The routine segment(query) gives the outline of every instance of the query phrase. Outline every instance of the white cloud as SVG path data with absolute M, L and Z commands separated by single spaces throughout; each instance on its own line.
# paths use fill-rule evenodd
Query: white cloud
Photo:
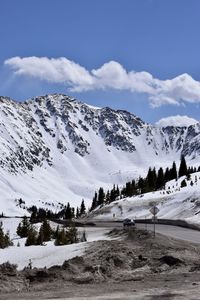
M 170 80 L 166 80 L 162 81 L 162 80 L 155 79 L 155 83 L 157 81 L 156 94 L 149 97 L 151 101 L 153 106 L 159 106 L 163 104 L 173 104 L 180 105 L 180 104 L 185 102 L 194 103 L 200 102 L 200 82 L 194 80 L 190 75 L 186 74 L 182 74 L 182 75 L 176 77 Z
M 70 60 L 64 57 L 58 58 L 36 57 L 28 57 L 22 58 L 18 57 L 14 57 L 6 60 L 4 63 L 12 69 L 16 75 L 30 76 L 38 79 L 55 83 L 61 83 L 66 85 L 73 91 L 79 92 L 98 89 L 106 89 L 127 90 L 131 92 L 142 93 L 148 94 L 150 103 L 153 107 L 158 107 L 164 104 L 179 105 L 186 102 L 191 103 L 195 103 L 200 102 L 200 83 L 187 74 L 183 74 L 172 79 L 166 80 L 160 80 L 153 77 L 150 73 L 142 71 L 143 72 L 127 71 L 119 62 L 111 61 L 106 63 L 97 69 L 89 70 Z
M 176 126 L 182 127 L 187 126 L 193 125 L 199 122 L 199 121 L 196 120 L 187 116 L 175 115 L 177 116 L 172 116 L 160 119 L 155 125 L 159 127 Z
M 83 67 L 63 57 L 57 59 L 53 58 L 50 59 L 45 57 L 28 57 L 22 58 L 18 57 L 14 57 L 5 61 L 5 65 L 7 65 L 11 67 L 17 75 L 24 75 L 31 76 L 36 78 L 54 83 L 64 83 L 68 85 L 76 87 L 81 85 L 86 86 L 93 84 L 93 79 L 89 72 Z

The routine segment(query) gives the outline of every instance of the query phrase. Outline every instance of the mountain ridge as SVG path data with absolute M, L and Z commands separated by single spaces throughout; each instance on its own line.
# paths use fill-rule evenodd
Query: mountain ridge
M 131 179 L 144 174 L 149 167 L 169 166 L 174 161 L 179 161 L 182 153 L 191 165 L 199 165 L 200 143 L 200 123 L 186 127 L 170 126 L 160 128 L 146 123 L 133 114 L 123 110 L 116 110 L 109 108 L 96 108 L 63 94 L 52 94 L 37 97 L 21 102 L 17 102 L 7 97 L 0 96 L 0 187 L 3 192 L 0 198 L 1 203 L 5 203 L 2 207 L 7 207 L 6 202 L 14 203 L 15 199 L 20 197 L 26 200 L 28 205 L 40 202 L 56 203 L 60 202 L 64 203 L 68 201 L 79 205 L 83 197 L 90 206 L 92 195 L 98 186 L 109 187 L 114 183 L 122 184 Z M 13 204 L 10 209 L 10 213 L 22 211 Z

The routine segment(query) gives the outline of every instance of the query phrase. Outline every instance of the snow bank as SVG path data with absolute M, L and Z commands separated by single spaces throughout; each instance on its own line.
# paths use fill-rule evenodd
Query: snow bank
M 55 246 L 53 241 L 47 242 L 45 246 L 33 246 L 25 247 L 24 245 L 26 239 L 17 237 L 16 232 L 16 228 L 21 220 L 22 219 L 10 218 L 2 218 L 3 226 L 4 230 L 9 231 L 11 238 L 14 242 L 14 246 L 9 247 L 5 249 L 0 249 L 0 264 L 9 261 L 10 263 L 17 264 L 19 270 L 24 268 L 24 267 L 28 266 L 29 260 L 31 259 L 33 267 L 49 267 L 55 265 L 62 265 L 64 261 L 72 258 L 76 256 L 80 256 L 84 254 L 85 249 L 89 246 L 91 242 L 99 240 L 105 240 L 110 239 L 106 234 L 110 229 L 103 228 L 83 227 L 77 229 L 80 234 L 83 230 L 86 232 L 87 242 L 79 243 L 70 245 L 60 246 Z M 18 242 L 20 243 L 20 247 L 16 247 Z M 39 226 L 37 223 L 37 227 Z

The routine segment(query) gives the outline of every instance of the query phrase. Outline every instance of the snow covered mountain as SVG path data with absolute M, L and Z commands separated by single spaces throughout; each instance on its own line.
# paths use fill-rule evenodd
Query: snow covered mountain
M 137 117 L 127 111 L 93 107 L 61 94 L 53 94 L 39 97 L 20 103 L 5 97 L 0 97 L 0 210 L 10 215 L 24 213 L 22 209 L 16 205 L 16 199 L 22 198 L 27 206 L 34 204 L 41 206 L 53 206 L 56 210 L 56 204 L 71 202 L 73 206 L 79 205 L 83 197 L 88 205 L 96 188 L 100 186 L 107 187 L 115 183 L 121 184 L 134 177 L 144 174 L 149 166 L 171 166 L 172 160 L 179 161 L 181 153 L 185 155 L 187 160 L 192 165 L 200 165 L 200 123 L 185 127 L 160 127 L 147 124 Z

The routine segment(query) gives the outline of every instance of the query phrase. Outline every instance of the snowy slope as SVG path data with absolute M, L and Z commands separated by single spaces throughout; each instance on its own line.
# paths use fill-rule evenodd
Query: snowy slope
M 114 184 L 122 184 L 131 179 L 145 174 L 149 166 L 163 167 L 170 166 L 173 160 L 179 161 L 181 153 L 185 155 L 190 165 L 199 165 L 200 143 L 200 123 L 186 127 L 158 127 L 147 124 L 131 113 L 120 110 L 115 111 L 109 108 L 97 108 L 80 102 L 64 95 L 55 94 L 34 98 L 23 103 L 19 103 L 4 97 L 0 97 L 0 211 L 8 215 L 22 215 L 26 212 L 18 206 L 15 200 L 21 198 L 25 201 L 25 208 L 34 205 L 51 208 L 55 210 L 59 210 L 59 202 L 66 204 L 69 201 L 74 206 L 80 205 L 82 198 L 85 198 L 86 205 L 90 205 L 95 189 L 101 186 L 108 187 Z
M 104 207 L 93 212 L 91 217 L 98 220 L 122 220 L 125 218 L 138 219 L 136 218 L 145 219 L 143 218 L 151 219 L 152 215 L 149 210 L 155 204 L 159 209 L 157 216 L 158 218 L 167 219 L 177 219 L 186 220 L 187 222 L 196 223 L 200 224 L 200 172 L 192 174 L 190 180 L 186 180 L 187 186 L 182 188 L 181 187 L 181 182 L 185 179 L 185 176 L 178 179 L 177 181 L 175 180 L 170 181 L 166 184 L 165 189 L 159 191 L 147 193 L 137 196 L 122 199 L 114 202 L 109 205 L 104 206 Z
M 33 267 L 50 267 L 54 265 L 62 265 L 64 261 L 70 259 L 74 257 L 83 255 L 87 247 L 89 247 L 91 242 L 102 240 L 107 240 L 111 239 L 107 234 L 110 230 L 107 228 L 98 228 L 86 227 L 78 228 L 78 232 L 81 237 L 81 232 L 85 231 L 87 239 L 87 242 L 71 244 L 72 245 L 58 246 L 54 246 L 54 241 L 46 242 L 44 246 L 30 246 L 26 247 L 25 244 L 26 238 L 19 238 L 16 233 L 16 229 L 18 225 L 21 220 L 20 218 L 1 218 L 0 220 L 3 224 L 3 228 L 5 232 L 8 231 L 12 240 L 15 245 L 4 249 L 0 249 L 0 264 L 4 263 L 8 261 L 13 264 L 17 264 L 19 270 L 24 268 L 28 266 L 30 258 L 31 259 Z M 56 228 L 58 224 L 51 222 L 51 228 Z M 40 225 L 39 223 L 34 225 L 38 231 L 41 224 Z M 16 247 L 19 242 L 20 247 Z

